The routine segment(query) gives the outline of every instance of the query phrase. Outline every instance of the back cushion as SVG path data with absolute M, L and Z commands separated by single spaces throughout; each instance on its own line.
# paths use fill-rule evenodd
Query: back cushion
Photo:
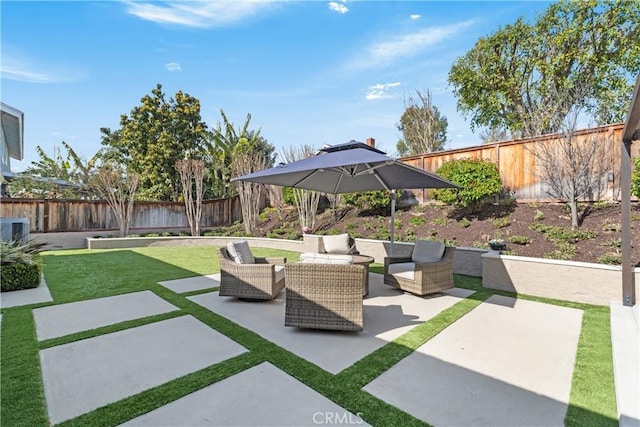
M 345 233 L 341 234 L 332 236 L 323 236 L 322 238 L 325 252 L 331 254 L 350 254 L 349 239 L 349 235 Z
M 417 240 L 412 254 L 412 261 L 418 263 L 436 262 L 441 260 L 445 250 L 445 245 L 441 242 L 422 240 Z
M 353 264 L 353 257 L 349 255 L 322 254 L 314 253 L 302 253 L 300 256 L 300 263 L 332 264 L 337 265 L 335 264 L 348 265 Z
M 227 245 L 227 250 L 230 256 L 236 263 L 241 264 L 255 264 L 255 259 L 252 253 L 246 240 L 241 241 L 237 241 L 231 242 Z

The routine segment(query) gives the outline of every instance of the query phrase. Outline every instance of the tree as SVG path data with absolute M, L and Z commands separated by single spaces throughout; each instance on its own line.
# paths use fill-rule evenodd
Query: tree
M 118 165 L 100 165 L 92 176 L 89 182 L 94 191 L 103 199 L 106 200 L 115 216 L 119 227 L 121 237 L 126 237 L 129 230 L 133 215 L 134 201 L 140 178 L 138 174 L 134 172 L 127 171 Z
M 588 89 L 581 98 L 574 99 L 575 105 L 581 106 L 600 124 L 623 121 L 632 91 L 633 83 L 632 79 L 640 70 L 640 3 L 635 0 L 575 1 L 562 0 L 551 4 L 535 23 L 527 24 L 522 18 L 486 37 L 481 38 L 470 51 L 455 61 L 449 73 L 449 81 L 458 100 L 458 109 L 470 117 L 472 125 L 507 130 L 513 135 L 524 137 L 536 136 L 536 132 L 553 133 L 560 129 L 572 106 L 560 105 L 553 95 L 554 90 L 564 92 L 582 84 L 588 84 Z
M 260 209 L 260 202 L 264 189 L 264 184 L 257 183 L 246 181 L 237 181 L 237 191 L 240 199 L 245 232 L 251 235 L 255 234 L 257 227 Z M 232 163 L 232 174 L 235 176 L 240 176 L 255 172 L 266 168 L 267 161 L 264 156 L 257 152 L 248 152 L 241 155 L 235 156 Z
M 65 198 L 74 199 L 91 196 L 88 186 L 89 178 L 100 156 L 100 151 L 87 161 L 79 156 L 67 142 L 61 141 L 62 147 L 67 151 L 64 156 L 60 147 L 54 146 L 53 156 L 49 156 L 40 146 L 35 147 L 40 159 L 37 161 L 33 161 L 31 166 L 26 169 L 20 176 L 12 180 L 9 186 L 11 194 L 24 197 Z
M 304 233 L 314 228 L 315 222 L 315 218 L 318 208 L 320 197 L 320 193 L 315 191 L 305 189 L 291 188 L 296 206 L 298 211 L 300 224 Z M 304 145 L 297 147 L 290 147 L 281 151 L 284 159 L 288 163 L 310 157 L 316 153 L 315 149 L 308 145 Z
M 199 158 L 203 155 L 206 132 L 206 124 L 201 120 L 199 100 L 179 90 L 174 97 L 167 101 L 161 87 L 158 83 L 152 93 L 141 98 L 141 105 L 132 109 L 129 115 L 121 115 L 120 128 L 114 131 L 107 128 L 102 129 L 102 144 L 108 147 L 105 157 L 118 163 L 140 175 L 140 197 L 144 199 L 177 201 L 179 196 L 180 178 L 174 166 L 177 161 L 184 158 Z
M 266 168 L 273 166 L 275 148 L 262 137 L 260 130 L 254 131 L 249 129 L 252 114 L 247 114 L 244 124 L 236 130 L 233 122 L 229 121 L 224 111 L 221 109 L 222 122 L 218 122 L 215 128 L 208 133 L 206 145 L 208 159 L 211 165 L 211 192 L 213 197 L 220 198 L 230 197 L 236 194 L 237 187 L 230 185 L 230 179 L 232 175 L 232 164 L 236 156 L 251 152 L 255 152 L 265 159 Z
M 555 96 L 566 104 L 573 105 L 563 123 L 561 132 L 556 140 L 537 142 L 531 152 L 535 156 L 537 168 L 536 173 L 539 180 L 546 185 L 546 192 L 551 196 L 567 202 L 571 210 L 571 222 L 574 229 L 579 226 L 578 209 L 578 201 L 583 198 L 591 200 L 598 200 L 606 189 L 607 174 L 611 169 L 612 162 L 611 153 L 606 147 L 612 145 L 613 141 L 602 140 L 594 135 L 581 136 L 576 133 L 579 118 L 581 114 L 581 108 L 576 106 L 574 100 L 582 96 L 578 89 L 563 94 L 555 92 Z
M 204 161 L 191 159 L 183 159 L 176 162 L 175 167 L 178 172 L 180 177 L 183 197 L 185 205 L 185 210 L 190 227 L 191 236 L 200 236 L 200 223 L 202 212 L 202 204 L 204 192 L 204 178 L 207 173 L 207 169 Z
M 510 139 L 510 136 L 508 132 L 502 129 L 492 128 L 488 128 L 479 134 L 482 141 L 482 144 L 486 144 L 503 141 L 506 141 Z
M 409 97 L 405 102 L 405 110 L 399 122 L 396 127 L 404 136 L 397 142 L 397 149 L 399 156 L 415 155 L 443 150 L 446 142 L 446 135 L 448 123 L 446 117 L 440 115 L 438 108 L 432 104 L 432 99 L 431 92 L 427 90 L 424 94 L 416 89 L 417 98 Z
M 634 160 L 634 168 L 631 178 L 631 194 L 639 198 L 640 198 L 640 157 L 636 157 Z

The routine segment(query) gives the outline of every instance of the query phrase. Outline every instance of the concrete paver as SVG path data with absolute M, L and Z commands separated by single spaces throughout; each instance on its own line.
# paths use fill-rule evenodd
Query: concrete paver
M 433 425 L 452 426 L 468 425 L 487 426 L 541 425 L 547 426 L 563 425 L 570 395 L 571 382 L 582 318 L 581 310 L 498 296 L 492 297 L 446 329 L 365 387 L 366 391 Z
M 215 274 L 207 275 L 180 279 L 160 282 L 157 283 L 177 293 L 183 293 L 211 288 L 219 286 L 220 276 L 220 272 Z
M 221 297 L 215 292 L 188 297 L 192 301 L 257 333 L 265 338 L 332 373 L 337 373 L 421 323 L 432 317 L 474 292 L 462 289 L 453 289 L 444 293 L 425 298 L 403 293 L 382 283 L 382 276 L 378 274 L 370 274 L 370 294 L 364 301 L 364 332 L 344 332 L 301 329 L 284 326 L 285 295 L 284 290 L 275 300 L 262 302 L 248 302 L 230 297 Z
M 0 307 L 5 308 L 48 302 L 54 301 L 43 276 L 39 285 L 37 288 L 12 291 L 8 292 L 0 292 Z
M 117 323 L 178 310 L 178 308 L 159 297 L 151 291 L 138 292 L 90 300 L 76 302 L 45 307 L 33 310 L 38 340 L 45 340 L 92 329 Z
M 190 316 L 184 316 L 42 350 L 40 356 L 46 401 L 51 422 L 55 424 L 167 382 L 245 352 L 245 348 Z
M 326 424 L 335 425 L 367 425 L 358 415 L 349 412 L 294 378 L 270 364 L 265 362 L 182 398 L 123 424 L 123 426 L 259 426 L 310 426 Z

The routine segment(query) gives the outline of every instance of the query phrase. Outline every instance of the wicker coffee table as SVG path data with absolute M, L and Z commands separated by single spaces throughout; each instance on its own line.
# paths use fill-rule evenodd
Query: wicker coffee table
M 352 255 L 353 259 L 353 264 L 359 265 L 363 265 L 365 268 L 365 279 L 363 285 L 363 297 L 369 294 L 369 265 L 374 262 L 374 257 L 369 256 L 365 255 Z

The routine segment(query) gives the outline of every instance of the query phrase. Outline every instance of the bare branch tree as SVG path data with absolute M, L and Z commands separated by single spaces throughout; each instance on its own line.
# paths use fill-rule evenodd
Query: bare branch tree
M 303 232 L 313 229 L 315 222 L 315 218 L 318 208 L 320 197 L 320 193 L 311 190 L 292 188 L 294 197 L 299 216 L 299 219 Z M 299 147 L 292 147 L 282 150 L 283 158 L 288 163 L 315 155 L 316 150 L 312 147 L 308 145 L 304 145 Z
M 395 127 L 402 133 L 403 137 L 399 141 L 397 145 L 397 149 L 400 156 L 428 153 L 443 150 L 446 143 L 446 135 L 448 123 L 446 117 L 442 116 L 437 107 L 433 105 L 431 92 L 427 90 L 423 92 L 416 90 L 416 98 L 413 97 L 405 98 L 405 110 L 399 122 Z
M 133 214 L 135 195 L 137 191 L 140 178 L 138 174 L 127 171 L 118 166 L 100 166 L 89 180 L 90 187 L 103 199 L 107 201 L 116 218 L 119 228 L 121 237 L 126 237 L 129 230 Z
M 200 222 L 202 214 L 202 203 L 204 192 L 204 184 L 203 186 L 204 177 L 208 172 L 204 161 L 192 159 L 177 160 L 174 167 L 179 174 L 182 187 L 182 192 L 185 205 L 185 210 L 190 227 L 191 236 L 200 236 Z M 195 193 L 195 201 L 194 198 L 194 191 Z
M 612 165 L 611 150 L 607 150 L 607 145 L 613 143 L 593 135 L 578 135 L 576 131 L 582 108 L 577 102 L 583 89 L 579 87 L 564 92 L 556 91 L 556 104 L 568 105 L 569 113 L 562 124 L 558 139 L 542 141 L 534 145 L 532 152 L 536 159 L 536 174 L 539 180 L 546 185 L 546 192 L 551 196 L 567 202 L 571 210 L 572 229 L 579 226 L 578 209 L 578 201 L 583 200 L 597 200 L 605 193 L 607 184 L 607 174 Z M 536 126 L 533 121 L 530 126 Z
M 264 184 L 255 183 L 246 181 L 237 181 L 237 188 L 240 199 L 242 211 L 243 221 L 246 233 L 251 235 L 255 233 L 259 217 L 260 207 L 260 201 L 264 188 Z M 254 152 L 235 156 L 232 162 L 232 176 L 240 176 L 268 168 L 268 162 L 264 155 Z

